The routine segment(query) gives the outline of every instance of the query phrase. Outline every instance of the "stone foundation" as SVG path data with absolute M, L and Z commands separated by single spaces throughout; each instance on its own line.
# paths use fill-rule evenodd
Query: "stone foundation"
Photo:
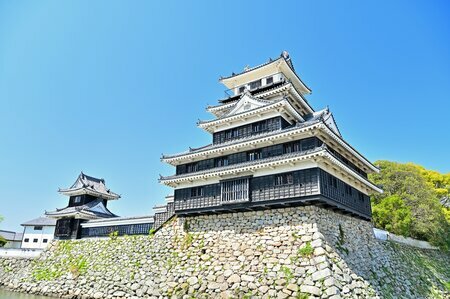
M 312 206 L 240 213 L 202 216 L 172 220 L 153 236 L 134 236 L 95 240 L 55 241 L 47 251 L 37 260 L 0 259 L 0 284 L 17 291 L 71 298 L 445 298 L 448 294 L 445 285 L 450 279 L 450 255 L 437 251 L 419 249 L 376 240 L 369 222 L 317 207 Z

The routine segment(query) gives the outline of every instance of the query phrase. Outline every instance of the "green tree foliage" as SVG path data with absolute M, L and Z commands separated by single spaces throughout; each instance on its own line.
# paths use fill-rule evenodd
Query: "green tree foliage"
M 1 247 L 5 246 L 7 242 L 5 238 L 1 236 L 0 237 L 0 247 Z M 0 222 L 4 219 L 2 218 L 4 217 L 0 216 Z
M 411 210 L 405 203 L 398 195 L 393 195 L 385 198 L 378 203 L 380 204 L 374 204 L 372 209 L 373 217 L 377 222 L 377 226 L 384 228 L 389 231 L 395 234 L 404 235 L 408 235 L 411 229 Z
M 379 161 L 375 163 L 381 170 L 379 174 L 371 174 L 370 178 L 375 184 L 380 185 L 383 189 L 385 193 L 372 196 L 372 201 L 373 219 L 375 226 L 392 232 L 398 234 L 428 241 L 435 245 L 445 248 L 450 248 L 450 223 L 448 219 L 448 209 L 441 204 L 442 200 L 448 197 L 450 189 L 450 175 L 444 175 L 434 171 L 427 170 L 421 166 L 410 163 L 404 164 L 387 161 Z

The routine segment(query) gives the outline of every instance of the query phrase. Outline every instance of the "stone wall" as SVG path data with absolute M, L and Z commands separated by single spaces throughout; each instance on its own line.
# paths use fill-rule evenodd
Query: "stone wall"
M 43 294 L 71 298 L 340 298 L 448 298 L 448 283 L 450 279 L 450 258 L 448 254 L 433 250 L 424 250 L 375 240 L 370 222 L 311 206 L 251 212 L 192 217 L 172 220 L 153 235 L 102 239 L 53 242 L 47 251 L 36 260 L 0 259 L 0 284 L 17 291 Z

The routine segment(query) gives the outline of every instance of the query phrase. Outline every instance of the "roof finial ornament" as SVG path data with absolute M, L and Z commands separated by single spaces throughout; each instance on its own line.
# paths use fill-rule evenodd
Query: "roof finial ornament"
M 247 64 L 244 68 L 244 71 L 248 71 L 250 68 L 249 64 L 248 66 Z
M 289 54 L 285 49 L 281 54 L 282 57 L 286 59 L 289 59 Z

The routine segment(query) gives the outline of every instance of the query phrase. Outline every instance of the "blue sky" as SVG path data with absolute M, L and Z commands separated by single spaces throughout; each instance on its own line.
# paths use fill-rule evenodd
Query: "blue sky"
M 218 83 L 219 76 L 241 71 L 245 65 L 257 65 L 288 50 L 301 77 L 314 92 L 308 99 L 316 110 L 329 105 L 345 138 L 371 160 L 384 159 L 405 162 L 411 161 L 442 172 L 450 172 L 449 148 L 450 42 L 450 6 L 447 1 L 247 1 L 56 1 L 0 1 L 0 214 L 5 217 L 1 229 L 20 230 L 19 224 L 40 215 L 46 210 L 65 207 L 67 200 L 56 191 L 73 183 L 80 171 L 104 178 L 111 189 L 123 195 L 122 199 L 109 205 L 112 211 L 124 216 L 149 214 L 153 205 L 163 202 L 170 189 L 157 183 L 158 174 L 173 174 L 174 169 L 159 162 L 161 153 L 174 153 L 211 142 L 210 135 L 195 126 L 196 120 L 212 118 L 205 110 L 206 104 L 215 104 L 226 88 Z

